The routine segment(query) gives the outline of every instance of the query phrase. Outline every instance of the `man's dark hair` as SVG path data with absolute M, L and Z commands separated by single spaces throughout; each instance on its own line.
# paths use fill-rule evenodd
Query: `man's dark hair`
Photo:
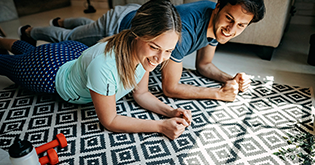
M 263 19 L 265 12 L 266 9 L 265 8 L 264 1 L 262 0 L 218 0 L 219 7 L 219 11 L 220 10 L 229 3 L 229 4 L 233 5 L 240 4 L 243 8 L 244 9 L 248 12 L 252 13 L 254 16 L 250 23 L 254 23 L 259 21 L 262 19 Z

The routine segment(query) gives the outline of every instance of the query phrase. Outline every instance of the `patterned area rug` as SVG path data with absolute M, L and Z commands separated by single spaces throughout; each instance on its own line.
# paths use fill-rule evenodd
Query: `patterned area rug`
M 127 133 L 113 133 L 108 131 L 100 125 L 92 104 L 84 105 L 77 105 L 69 104 L 61 100 L 57 95 L 37 94 L 28 91 L 18 86 L 12 86 L 0 91 L 0 148 L 7 150 L 16 138 L 29 140 L 35 147 L 53 140 L 56 134 L 63 133 L 67 138 L 68 146 L 62 149 L 56 148 L 61 165 L 93 164 L 155 164 L 185 164 L 190 165 L 213 164 L 219 165 L 224 164 L 290 164 L 294 162 L 284 162 L 272 153 L 285 146 L 287 142 L 281 137 L 291 130 L 293 124 L 298 121 L 307 125 L 312 122 L 311 114 L 313 109 L 310 89 L 267 82 L 253 80 L 249 91 L 239 94 L 234 102 L 227 102 L 211 100 L 184 100 L 167 98 L 162 94 L 160 81 L 161 77 L 160 72 L 155 71 L 150 74 L 150 91 L 162 101 L 175 108 L 179 107 L 192 110 L 193 122 L 180 137 L 172 141 L 161 134 L 155 133 L 141 133 L 137 134 Z M 165 118 L 145 110 L 138 106 L 129 94 L 117 103 L 117 114 L 146 119 L 159 120 Z M 220 83 L 201 77 L 196 71 L 184 69 L 182 76 L 181 83 L 210 87 L 219 87 Z

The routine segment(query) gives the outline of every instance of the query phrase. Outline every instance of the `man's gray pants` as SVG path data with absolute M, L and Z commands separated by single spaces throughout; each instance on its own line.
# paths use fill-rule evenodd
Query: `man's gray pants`
M 88 46 L 92 46 L 93 45 L 103 38 L 115 34 L 119 33 L 120 24 L 123 18 L 129 13 L 141 7 L 137 4 L 128 4 L 124 6 L 117 6 L 113 9 L 110 10 L 101 17 L 98 20 L 94 21 L 90 19 L 82 17 L 80 18 L 69 18 L 64 20 L 64 28 L 54 26 L 44 27 L 33 27 L 33 28 L 30 34 L 33 39 L 38 40 L 43 40 L 49 42 L 59 42 L 67 40 L 71 40 L 78 41 Z

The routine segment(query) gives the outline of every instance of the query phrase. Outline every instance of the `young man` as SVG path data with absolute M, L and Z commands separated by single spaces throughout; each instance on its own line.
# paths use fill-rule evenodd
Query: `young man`
M 218 0 L 217 4 L 210 1 L 200 1 L 176 6 L 182 20 L 182 38 L 172 53 L 171 58 L 166 66 L 162 69 L 162 85 L 163 91 L 167 97 L 186 99 L 213 99 L 227 101 L 233 101 L 239 91 L 245 91 L 249 86 L 251 81 L 245 73 L 239 73 L 234 77 L 218 69 L 212 62 L 217 44 L 223 44 L 242 33 L 245 28 L 251 23 L 257 22 L 263 18 L 265 12 L 265 8 L 263 0 Z M 27 26 L 21 27 L 21 38 L 40 40 L 44 40 L 52 42 L 57 42 L 65 40 L 76 40 L 90 46 L 103 37 L 109 36 L 117 33 L 125 29 L 129 29 L 131 20 L 135 17 L 136 9 L 141 6 L 133 4 L 129 6 L 119 6 L 103 15 L 99 20 L 95 21 L 82 18 L 78 19 L 56 19 L 52 21 L 54 26 L 42 28 L 34 28 Z M 221 88 L 212 88 L 198 87 L 179 83 L 182 72 L 182 61 L 183 57 L 190 54 L 197 50 L 196 63 L 197 71 L 204 76 L 225 83 Z
M 212 62 L 217 44 L 224 44 L 233 38 L 241 34 L 250 23 L 257 22 L 263 18 L 265 10 L 263 0 L 219 0 L 216 5 L 207 1 L 203 1 L 189 4 L 179 5 L 177 9 L 181 16 L 183 28 L 182 33 L 182 41 L 173 52 L 170 61 L 162 70 L 162 83 L 163 91 L 166 96 L 185 99 L 213 99 L 227 101 L 233 101 L 239 91 L 245 91 L 249 86 L 251 81 L 245 73 L 239 73 L 234 77 L 218 69 Z M 197 50 L 196 62 L 196 68 L 198 72 L 204 76 L 225 83 L 221 88 L 211 88 L 199 87 L 178 83 L 180 79 L 182 71 L 182 60 L 184 56 L 189 54 L 196 50 Z

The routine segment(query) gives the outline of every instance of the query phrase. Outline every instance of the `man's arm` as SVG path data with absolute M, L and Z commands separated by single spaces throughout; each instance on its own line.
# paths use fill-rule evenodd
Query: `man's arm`
M 197 51 L 196 62 L 196 68 L 199 73 L 206 77 L 219 81 L 224 83 L 228 81 L 233 79 L 233 77 L 217 68 L 212 62 L 215 53 L 216 47 L 216 46 L 207 45 L 207 46 L 202 48 Z
M 239 91 L 244 91 L 248 88 L 249 88 L 251 81 L 249 76 L 248 76 L 244 73 L 237 73 L 235 77 L 233 77 L 217 68 L 212 62 L 214 55 L 216 47 L 208 45 L 209 46 L 204 47 L 197 51 L 196 64 L 197 71 L 204 76 L 221 82 L 226 83 L 231 80 L 235 80 L 239 85 Z
M 170 60 L 166 66 L 162 69 L 162 85 L 163 91 L 166 96 L 174 98 L 187 99 L 212 99 L 228 101 L 233 101 L 235 98 L 238 92 L 238 85 L 236 81 L 234 80 L 227 81 L 225 85 L 220 88 L 214 88 L 200 87 L 184 84 L 180 84 L 179 81 L 180 80 L 183 68 L 182 63 L 177 63 L 171 60 Z M 214 48 L 212 56 L 210 53 L 211 60 L 212 60 L 215 48 Z M 204 53 L 208 52 L 208 54 L 211 50 L 209 50 L 204 52 Z M 215 75 L 219 77 L 219 75 L 215 74 L 213 75 Z
M 180 84 L 179 81 L 181 77 L 182 71 L 182 63 L 177 63 L 173 61 L 170 60 L 166 66 L 162 69 L 162 85 L 163 91 L 166 96 L 174 98 L 189 99 L 212 99 L 228 101 L 233 101 L 238 91 L 238 84 L 233 80 L 226 84 L 221 88 L 214 88 L 200 87 L 184 84 Z

